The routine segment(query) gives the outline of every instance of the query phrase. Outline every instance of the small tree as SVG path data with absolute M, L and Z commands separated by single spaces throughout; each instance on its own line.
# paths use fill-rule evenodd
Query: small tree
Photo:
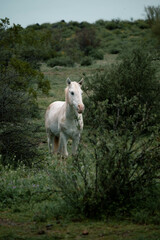
M 44 93 L 48 93 L 49 87 L 50 89 L 49 81 L 44 78 L 43 74 L 36 70 L 31 67 L 30 63 L 22 61 L 17 53 L 14 48 L 15 44 L 19 44 L 19 49 L 21 46 L 21 27 L 15 25 L 11 28 L 8 28 L 9 22 L 8 18 L 1 21 L 0 26 L 0 86 L 1 84 L 0 93 L 0 160 L 2 164 L 10 164 L 17 166 L 20 161 L 26 164 L 31 165 L 34 158 L 37 154 L 37 148 L 38 142 L 36 136 L 37 131 L 38 127 L 37 124 L 33 123 L 32 118 L 38 116 L 38 105 L 36 101 L 36 96 L 39 89 L 41 89 Z
M 156 7 L 152 6 L 149 6 L 145 8 L 146 16 L 148 22 L 151 28 L 153 34 L 158 40 L 160 43 L 160 5 Z
M 89 124 L 94 126 L 94 128 L 99 126 L 99 118 L 95 119 L 95 113 L 102 115 L 101 120 L 105 129 L 112 129 L 113 127 L 110 120 L 115 116 L 115 118 L 119 115 L 117 124 L 131 116 L 135 114 L 139 106 L 145 107 L 147 109 L 146 116 L 148 119 L 148 123 L 151 127 L 156 121 L 158 122 L 160 111 L 159 112 L 160 106 L 160 94 L 159 96 L 160 85 L 158 79 L 156 75 L 156 70 L 152 61 L 152 56 L 144 49 L 137 48 L 123 55 L 120 63 L 116 65 L 109 67 L 105 71 L 101 73 L 96 73 L 92 78 L 86 78 L 85 90 L 88 96 L 85 103 L 86 107 L 91 110 L 85 112 L 86 116 L 86 120 Z M 119 105 L 116 110 L 115 106 L 121 102 L 125 103 L 125 98 L 127 102 L 128 100 L 136 98 L 135 107 L 129 110 L 126 103 L 126 109 L 121 109 Z M 144 117 L 137 114 L 137 118 L 134 122 L 139 121 Z M 104 110 L 104 106 L 110 106 L 109 109 Z M 155 117 L 152 118 L 153 114 Z M 107 101 L 108 105 L 106 103 Z
M 13 73 L 7 71 L 3 76 L 1 71 L 0 86 L 1 84 L 0 93 L 0 126 L 1 124 L 0 131 L 0 150 L 1 158 L 0 160 L 3 165 L 10 164 L 16 167 L 20 161 L 24 163 L 24 164 L 31 165 L 35 157 L 38 156 L 37 145 L 38 147 L 38 139 L 36 139 L 36 135 L 38 130 L 38 124 L 32 123 L 31 119 L 39 114 L 38 111 L 38 107 L 33 97 L 28 94 L 23 90 L 18 88 L 15 84 L 17 77 L 16 72 L 13 71 Z
M 83 50 L 84 54 L 88 56 L 90 52 L 91 51 L 96 48 L 100 45 L 100 41 L 97 36 L 95 29 L 94 29 L 90 27 L 85 27 L 87 28 L 83 28 L 81 31 L 77 32 L 77 41 L 82 52 Z
M 145 9 L 147 20 L 150 26 L 151 26 L 157 22 L 159 22 L 160 20 L 160 6 L 155 7 L 153 6 L 147 6 L 149 7 L 145 7 Z

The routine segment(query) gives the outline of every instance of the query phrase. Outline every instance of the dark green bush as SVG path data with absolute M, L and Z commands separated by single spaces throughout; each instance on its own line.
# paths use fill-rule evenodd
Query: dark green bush
M 81 59 L 82 58 L 84 54 L 79 48 L 79 46 L 77 42 L 73 37 L 72 39 L 71 39 L 67 41 L 66 42 L 64 48 L 64 49 L 66 56 L 68 56 L 71 60 L 72 58 L 72 61 L 76 63 L 76 62 L 79 63 L 80 63 Z
M 117 46 L 115 47 L 111 47 L 108 52 L 111 54 L 119 54 L 121 51 L 119 47 Z
M 83 57 L 81 62 L 81 66 L 88 66 L 92 65 L 93 61 L 93 58 L 89 56 L 84 56 L 86 57 Z
M 92 51 L 88 54 L 95 59 L 99 60 L 103 60 L 104 56 L 104 51 L 100 49 L 96 49 L 98 50 L 90 50 Z
M 151 26 L 156 23 L 160 21 L 160 5 L 156 6 L 155 8 L 155 6 L 151 6 L 145 7 L 145 10 L 148 24 Z
M 0 100 L 0 121 L 1 125 L 0 130 L 0 153 L 1 155 L 0 160 L 1 164 L 6 165 L 10 164 L 16 168 L 20 162 L 26 165 L 31 166 L 34 160 L 34 158 L 38 156 L 38 150 L 37 152 L 38 142 L 38 138 L 36 137 L 38 130 L 38 125 L 35 123 L 31 123 L 31 118 L 34 116 L 38 116 L 38 107 L 36 103 L 32 97 L 25 93 L 21 90 L 13 90 L 6 80 L 5 84 L 1 81 Z
M 135 21 L 135 24 L 141 29 L 145 29 L 149 28 L 149 24 L 148 26 L 147 21 L 142 20 L 139 20 Z
M 85 104 L 87 111 L 85 111 L 85 122 L 91 129 L 93 135 L 92 142 L 96 149 L 97 167 L 97 180 L 99 189 L 98 193 L 101 200 L 101 206 L 112 214 L 116 211 L 126 212 L 132 206 L 138 204 L 138 200 L 133 204 L 132 199 L 135 195 L 144 192 L 155 184 L 160 170 L 160 164 L 159 160 L 160 155 L 158 138 L 159 132 L 159 125 L 160 105 L 159 92 L 160 86 L 151 56 L 145 49 L 137 48 L 123 55 L 120 63 L 109 68 L 103 73 L 99 73 L 85 81 L 86 85 L 85 87 L 87 94 Z
M 16 48 L 18 43 L 19 50 L 23 48 L 21 32 L 23 31 L 21 27 L 14 25 L 12 28 L 8 29 L 9 21 L 6 19 L 0 21 L 0 57 L 0 75 L 0 86 L 1 84 L 0 93 L 0 162 L 4 165 L 10 164 L 15 167 L 18 167 L 19 162 L 31 166 L 34 160 L 38 155 L 38 143 L 39 141 L 37 137 L 38 127 L 37 123 L 32 120 L 33 117 L 39 117 L 39 111 L 36 99 L 38 90 L 41 89 L 43 93 L 48 93 L 50 86 L 49 81 L 44 78 L 43 74 L 31 67 L 31 61 L 22 61 L 22 56 Z
M 105 29 L 111 30 L 120 29 L 121 27 L 121 25 L 120 20 L 116 19 L 118 20 L 115 19 L 114 20 L 106 22 L 105 27 L 107 28 Z
M 152 186 L 144 192 L 140 193 L 134 197 L 133 201 L 138 199 L 139 204 L 134 208 L 131 210 L 131 214 L 133 221 L 139 224 L 155 224 L 159 225 L 160 223 L 160 188 L 159 184 L 156 184 Z
M 149 139 L 139 139 L 140 135 L 135 132 L 141 130 L 136 125 L 134 134 L 127 132 L 122 135 L 117 131 L 103 131 L 101 129 L 95 133 L 93 130 L 89 137 L 90 143 L 87 143 L 87 152 L 85 151 L 86 143 L 81 144 L 77 157 L 70 159 L 63 165 L 59 166 L 59 163 L 55 161 L 53 166 L 49 169 L 49 174 L 51 181 L 60 193 L 60 195 L 67 206 L 72 206 L 72 211 L 76 214 L 81 214 L 88 217 L 96 217 L 122 215 L 130 215 L 133 211 L 134 208 L 142 207 L 139 195 L 143 196 L 143 207 L 145 208 L 146 201 L 145 197 L 149 196 L 145 189 L 150 189 L 158 177 L 160 166 L 160 151 L 156 140 L 156 135 L 154 135 Z M 149 215 L 151 216 L 151 211 Z
M 55 58 L 48 60 L 47 65 L 51 67 L 60 66 L 69 67 L 73 67 L 74 65 L 74 63 L 72 59 L 68 57 L 55 57 Z
M 108 53 L 113 54 L 119 54 L 122 50 L 122 41 L 118 40 L 116 40 L 112 41 L 112 42 L 108 47 Z
M 159 43 L 160 43 L 160 5 L 156 6 L 157 7 L 153 6 L 149 6 L 145 8 L 146 15 L 148 24 L 150 25 L 153 35 L 157 38 Z
M 152 57 L 147 51 L 137 48 L 139 49 L 134 49 L 130 52 L 127 52 L 123 55 L 120 63 L 109 68 L 105 71 L 101 73 L 97 73 L 95 76 L 90 79 L 86 79 L 86 91 L 89 96 L 86 100 L 85 107 L 91 110 L 86 112 L 88 122 L 96 124 L 96 120 L 94 116 L 96 110 L 99 115 L 102 108 L 102 113 L 106 112 L 106 117 L 101 119 L 101 123 L 104 120 L 107 130 L 109 126 L 107 123 L 109 120 L 111 114 L 111 118 L 118 113 L 116 112 L 120 110 L 121 114 L 119 120 L 123 120 L 128 117 L 130 117 L 136 112 L 138 107 L 146 108 L 146 119 L 148 119 L 148 125 L 151 126 L 158 122 L 160 111 L 159 112 L 160 106 L 160 97 L 159 93 L 160 85 L 158 80 L 156 76 L 156 71 L 154 65 L 152 61 Z M 132 110 L 127 109 L 127 104 L 125 109 L 121 109 L 117 104 L 125 103 L 125 99 L 128 101 L 135 98 L 136 99 L 135 106 Z M 106 107 L 110 106 L 110 110 L 104 108 L 105 101 L 107 101 Z M 139 116 L 136 120 L 137 121 L 144 118 Z M 97 123 L 99 127 L 99 119 Z M 117 108 L 113 107 L 117 105 Z
M 88 56 L 90 51 L 95 48 L 99 47 L 100 43 L 100 40 L 97 33 L 95 29 L 91 27 L 84 27 L 86 28 L 82 28 L 80 32 L 79 30 L 76 35 L 76 39 L 79 45 L 79 49 L 80 47 L 81 51 L 83 51 L 86 56 Z

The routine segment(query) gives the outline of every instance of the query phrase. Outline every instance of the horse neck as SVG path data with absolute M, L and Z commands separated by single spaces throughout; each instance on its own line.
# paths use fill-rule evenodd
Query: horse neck
M 66 112 L 66 118 L 69 119 L 76 119 L 78 117 L 78 113 L 77 113 L 72 105 L 70 105 L 68 95 L 68 88 L 66 88 L 65 91 L 65 100 L 66 110 L 65 108 Z
M 72 120 L 73 120 L 77 119 L 78 115 L 77 111 L 75 111 L 74 107 L 68 103 L 66 101 L 66 118 Z

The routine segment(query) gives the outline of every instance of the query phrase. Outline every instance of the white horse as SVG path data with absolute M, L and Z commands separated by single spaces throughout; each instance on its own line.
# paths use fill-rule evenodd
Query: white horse
M 68 139 L 72 139 L 72 154 L 75 155 L 76 153 L 80 138 L 80 135 L 83 129 L 83 119 L 82 114 L 84 110 L 84 105 L 82 101 L 82 92 L 81 88 L 83 80 L 83 78 L 79 83 L 75 82 L 72 82 L 68 77 L 67 82 L 67 86 L 65 90 L 65 102 L 63 101 L 57 101 L 50 104 L 46 112 L 45 119 L 45 126 L 47 134 L 48 142 L 49 149 L 50 153 L 59 153 L 63 156 L 68 156 L 67 145 Z

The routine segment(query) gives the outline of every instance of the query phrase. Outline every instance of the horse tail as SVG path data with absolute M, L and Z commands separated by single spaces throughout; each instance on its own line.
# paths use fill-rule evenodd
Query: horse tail
M 59 137 L 55 136 L 54 139 L 54 152 L 58 152 L 59 144 Z

